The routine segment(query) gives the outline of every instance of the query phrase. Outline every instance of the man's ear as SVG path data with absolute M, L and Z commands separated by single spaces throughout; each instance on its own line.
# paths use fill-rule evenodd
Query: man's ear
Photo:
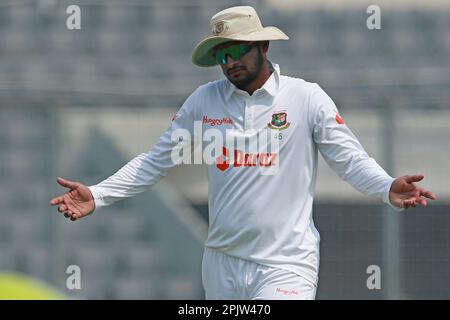
M 261 44 L 261 46 L 263 53 L 267 53 L 268 51 L 269 45 L 269 41 L 262 41 Z

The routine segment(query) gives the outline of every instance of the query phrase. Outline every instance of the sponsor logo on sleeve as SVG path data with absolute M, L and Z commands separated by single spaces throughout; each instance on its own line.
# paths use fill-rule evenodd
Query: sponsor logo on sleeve
M 341 117 L 339 113 L 337 113 L 335 117 L 336 122 L 339 124 L 345 124 L 345 122 L 343 118 Z

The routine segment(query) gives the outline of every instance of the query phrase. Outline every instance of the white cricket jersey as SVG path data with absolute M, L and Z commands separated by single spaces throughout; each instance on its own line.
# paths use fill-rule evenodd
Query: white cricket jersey
M 319 262 L 319 235 L 312 220 L 312 210 L 317 172 L 318 150 L 332 169 L 342 178 L 362 193 L 379 198 L 389 205 L 389 192 L 393 179 L 369 156 L 344 122 L 331 98 L 315 83 L 310 83 L 301 79 L 280 75 L 279 66 L 273 63 L 274 71 L 264 85 L 250 96 L 247 92 L 238 89 L 226 79 L 211 82 L 201 86 L 192 93 L 180 109 L 168 128 L 149 152 L 139 155 L 106 180 L 90 188 L 95 200 L 96 208 L 110 204 L 117 200 L 135 195 L 146 190 L 164 176 L 170 168 L 176 165 L 171 159 L 171 152 L 178 141 L 172 138 L 173 131 L 182 127 L 194 135 L 194 121 L 201 121 L 203 131 L 210 128 L 218 129 L 225 135 L 252 135 L 256 132 L 269 134 L 279 139 L 279 149 L 276 158 L 264 153 L 244 156 L 245 150 L 227 147 L 221 156 L 224 161 L 207 165 L 208 176 L 209 228 L 205 246 L 239 258 L 292 271 L 317 283 Z M 261 170 L 277 162 L 277 173 L 270 175 L 261 174 Z M 243 163 L 229 160 L 234 156 L 248 161 Z

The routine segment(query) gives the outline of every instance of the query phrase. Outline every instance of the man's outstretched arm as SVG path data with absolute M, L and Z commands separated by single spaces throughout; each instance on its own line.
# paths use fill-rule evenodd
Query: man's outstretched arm
M 58 207 L 58 211 L 62 213 L 73 221 L 91 214 L 97 208 L 109 205 L 121 199 L 133 196 L 147 190 L 167 174 L 168 170 L 178 164 L 173 161 L 172 156 L 172 151 L 174 147 L 180 143 L 172 134 L 176 129 L 183 129 L 189 131 L 193 138 L 194 111 L 194 107 L 197 103 L 196 99 L 197 91 L 188 98 L 175 117 L 168 128 L 160 137 L 158 141 L 148 153 L 142 153 L 130 161 L 114 174 L 100 183 L 93 186 L 86 186 L 79 182 L 75 182 L 60 178 L 57 180 L 60 185 L 69 189 L 69 191 L 62 195 L 51 200 L 50 204 Z M 193 144 L 193 139 L 182 140 L 182 144 Z
M 419 187 L 415 183 L 423 179 L 423 175 L 410 175 L 393 178 L 380 167 L 374 159 L 369 156 L 340 116 L 334 103 L 329 96 L 316 84 L 311 96 L 309 110 L 314 140 L 328 165 L 344 180 L 350 183 L 354 188 L 367 195 L 376 197 L 381 199 L 395 209 L 400 210 L 418 205 L 427 205 L 426 198 L 435 200 L 436 196 L 431 192 Z
M 175 165 L 171 160 L 170 154 L 172 149 L 170 141 L 170 128 L 161 137 L 157 144 L 153 147 L 149 153 L 142 153 L 130 161 L 114 174 L 101 182 L 92 186 L 87 186 L 79 182 L 75 182 L 60 178 L 56 181 L 62 186 L 70 190 L 62 195 L 51 200 L 51 205 L 58 205 L 58 211 L 62 213 L 73 221 L 91 214 L 97 208 L 109 205 L 124 198 L 131 197 L 145 191 L 160 180 L 167 173 L 168 169 Z

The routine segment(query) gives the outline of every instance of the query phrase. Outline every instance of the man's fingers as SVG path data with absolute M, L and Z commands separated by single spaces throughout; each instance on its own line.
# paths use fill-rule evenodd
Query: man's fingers
M 405 178 L 406 182 L 411 183 L 421 181 L 424 177 L 425 176 L 421 174 L 418 174 L 414 175 L 409 175 L 405 176 Z
M 71 190 L 76 188 L 78 184 L 76 182 L 64 179 L 60 177 L 58 177 L 57 180 L 58 184 L 59 184 L 64 187 L 71 189 Z
M 72 216 L 72 215 L 71 211 L 65 211 L 64 214 L 65 217 L 68 218 Z
M 77 216 L 74 212 L 70 211 L 68 211 L 70 220 L 73 221 L 77 220 Z
M 78 185 L 78 183 L 76 182 L 71 181 L 58 177 L 57 180 L 58 184 L 66 188 L 68 188 L 72 190 L 76 188 Z M 64 196 L 59 196 L 52 199 L 51 198 L 50 204 L 53 205 L 58 205 L 62 203 L 64 203 Z
M 80 218 L 82 214 L 79 212 L 77 213 L 73 213 L 72 216 L 76 218 Z
M 67 209 L 68 211 L 68 207 L 64 204 L 63 204 L 58 207 L 58 211 L 61 212 L 61 213 L 66 211 Z
M 405 200 L 403 202 L 404 208 L 415 207 L 418 205 L 425 206 L 428 204 L 426 200 L 422 198 L 413 198 L 415 199 L 411 199 Z
M 429 191 L 423 190 L 422 190 L 420 194 L 420 195 L 433 200 L 436 200 L 437 198 L 435 194 Z
M 64 197 L 61 196 L 53 198 L 50 202 L 51 205 L 57 205 L 61 203 L 63 203 L 63 198 Z
M 404 200 L 403 202 L 404 208 L 415 207 L 416 205 L 416 203 L 414 199 L 407 199 L 409 200 Z

